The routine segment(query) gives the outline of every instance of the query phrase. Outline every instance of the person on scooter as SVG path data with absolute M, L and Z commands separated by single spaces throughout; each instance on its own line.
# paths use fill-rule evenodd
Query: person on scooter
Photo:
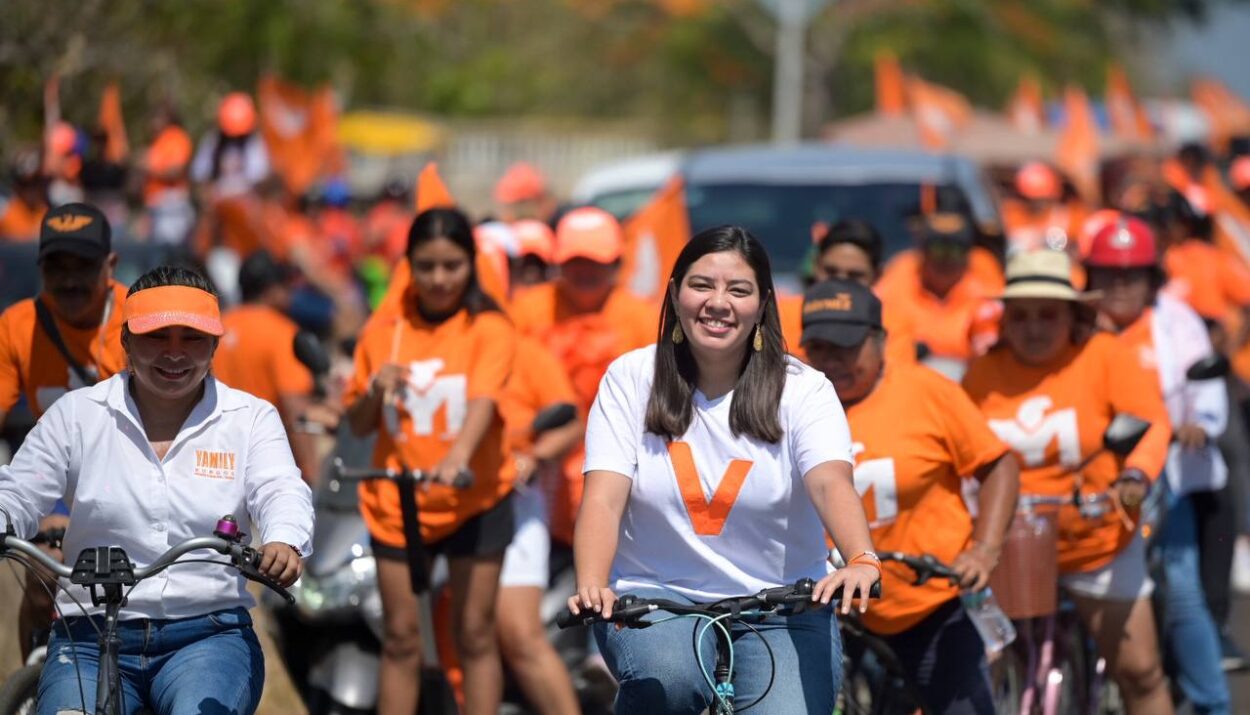
M 377 431 L 374 466 L 422 471 L 432 478 L 417 494 L 420 536 L 427 555 L 444 554 L 449 564 L 454 638 L 464 673 L 465 713 L 495 715 L 502 695 L 503 679 L 496 633 L 495 611 L 503 555 L 515 532 L 510 480 L 504 475 L 505 435 L 497 405 L 515 361 L 516 332 L 496 302 L 481 290 L 475 266 L 476 246 L 469 218 L 456 209 L 435 208 L 419 213 L 410 227 L 407 253 L 412 278 L 398 312 L 370 320 L 356 344 L 355 373 L 345 395 L 349 425 L 358 436 Z M 421 656 L 419 602 L 409 564 L 409 549 L 422 548 L 405 538 L 401 495 L 393 482 L 373 481 L 360 484 L 361 510 L 371 535 L 384 614 L 384 639 L 380 668 L 378 713 L 411 715 L 418 703 Z M 454 486 L 468 472 L 472 485 L 464 489 Z
M 887 363 L 881 301 L 866 287 L 850 281 L 830 280 L 814 284 L 804 296 L 803 343 L 810 364 L 830 379 L 845 409 L 855 443 L 856 479 L 877 549 L 931 555 L 952 566 L 961 579 L 957 585 L 938 578 L 913 586 L 914 575 L 904 564 L 883 564 L 883 601 L 861 617 L 866 627 L 886 640 L 925 701 L 926 712 L 994 714 L 985 645 L 959 600 L 959 588 L 984 589 L 997 562 L 1016 503 L 1020 470 L 1008 448 L 991 430 L 982 414 L 956 383 L 923 366 Z M 973 518 L 963 500 L 962 485 L 965 474 L 980 481 L 978 518 Z
M 218 382 L 210 373 L 212 356 L 223 330 L 216 296 L 203 276 L 183 268 L 161 266 L 141 276 L 130 289 L 122 309 L 127 370 L 89 388 L 63 395 L 41 418 L 9 465 L 0 468 L 0 516 L 20 536 L 29 538 L 57 500 L 64 497 L 74 515 L 63 540 L 67 555 L 96 546 L 120 546 L 137 567 L 147 566 L 170 546 L 190 538 L 210 535 L 224 512 L 258 524 L 262 572 L 285 587 L 299 578 L 302 556 L 310 553 L 313 522 L 311 496 L 292 457 L 281 421 L 272 405 Z M 131 588 L 120 614 L 120 668 L 124 702 L 158 712 L 255 712 L 264 682 L 263 656 L 247 610 L 253 603 L 242 576 L 231 576 L 218 566 L 193 561 L 170 569 Z M 57 598 L 66 627 L 54 629 L 40 683 L 38 714 L 85 710 L 95 699 L 99 618 L 78 617 L 80 603 L 91 602 L 84 587 L 70 587 Z
M 1020 483 L 1021 494 L 1069 497 L 1079 488 L 1083 496 L 1108 492 L 1115 506 L 1101 517 L 1085 517 L 1071 504 L 1060 509 L 1058 555 L 1060 579 L 1114 678 L 1130 714 L 1171 714 L 1173 707 L 1161 666 L 1150 596 L 1153 585 L 1147 573 L 1144 542 L 1135 526 L 1136 515 L 1151 483 L 1162 473 L 1171 434 L 1170 423 L 1158 387 L 1158 375 L 1143 369 L 1136 357 L 1113 336 L 1096 331 L 1090 297 L 1072 286 L 1070 259 L 1065 252 L 1046 249 L 1016 255 L 1008 262 L 1000 343 L 971 364 L 962 384 L 1001 439 L 1011 446 L 1022 467 Z M 1151 423 L 1149 430 L 1126 459 L 1101 450 L 1103 432 L 1117 413 L 1127 413 Z M 1083 459 L 1098 453 L 1075 475 Z

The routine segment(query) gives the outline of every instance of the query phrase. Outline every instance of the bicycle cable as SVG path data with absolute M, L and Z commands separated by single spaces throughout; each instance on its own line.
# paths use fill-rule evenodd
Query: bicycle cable
M 88 711 L 85 695 L 85 690 L 76 645 L 71 635 L 66 618 L 57 600 L 54 588 L 67 594 L 86 615 L 86 610 L 80 602 L 68 590 L 60 588 L 59 582 L 53 579 L 53 585 L 49 587 L 49 580 L 39 573 L 25 557 L 12 553 L 3 555 L 4 559 L 22 564 L 29 576 L 33 576 L 49 596 L 71 651 L 80 698 L 84 713 Z M 17 575 L 12 563 L 8 563 L 9 566 L 16 579 Z M 99 628 L 87 617 L 88 622 L 99 632 Z M 49 653 L 45 652 L 45 663 Z

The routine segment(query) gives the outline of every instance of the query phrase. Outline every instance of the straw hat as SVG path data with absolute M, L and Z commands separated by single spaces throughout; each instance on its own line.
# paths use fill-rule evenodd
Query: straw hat
M 1065 252 L 1045 249 L 1018 253 L 1008 260 L 1006 268 L 1006 287 L 999 299 L 1037 298 L 1084 302 L 1101 297 L 1099 292 L 1079 292 L 1071 282 L 1071 260 Z

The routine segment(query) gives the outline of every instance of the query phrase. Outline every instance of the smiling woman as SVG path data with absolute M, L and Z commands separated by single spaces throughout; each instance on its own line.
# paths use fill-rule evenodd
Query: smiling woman
M 850 433 L 834 388 L 823 375 L 786 356 L 767 255 L 759 241 L 741 227 L 727 226 L 701 232 L 689 241 L 675 263 L 657 345 L 633 351 L 614 362 L 604 378 L 589 417 L 586 440 L 586 489 L 573 540 L 579 592 L 567 604 L 574 614 L 587 610 L 610 617 L 618 592 L 683 601 L 712 601 L 813 578 L 815 606 L 801 614 L 779 615 L 746 639 L 747 626 L 732 626 L 738 668 L 733 680 L 737 698 L 772 713 L 831 712 L 841 670 L 837 630 L 830 603 L 834 589 L 845 586 L 844 614 L 856 599 L 863 610 L 870 587 L 880 577 L 862 506 L 852 484 Z M 690 623 L 668 620 L 638 631 L 597 624 L 595 633 L 610 669 L 620 683 L 616 712 L 698 713 L 708 707 L 713 697 L 693 651 Z M 849 566 L 827 574 L 825 531 L 849 559 Z M 711 634 L 700 645 L 712 649 Z
M 65 499 L 72 515 L 63 541 L 66 555 L 91 547 L 119 546 L 136 567 L 149 567 L 171 544 L 212 533 L 223 512 L 254 524 L 261 541 L 259 570 L 283 586 L 293 583 L 301 572 L 301 556 L 310 552 L 313 521 L 310 492 L 293 460 L 280 418 L 272 404 L 218 382 L 210 373 L 211 360 L 222 328 L 217 300 L 205 278 L 185 268 L 162 266 L 139 277 L 123 304 L 122 340 L 130 370 L 59 398 L 37 423 L 9 465 L 0 467 L 0 507 L 18 536 L 29 536 L 58 499 Z M 246 609 L 254 604 L 241 576 L 229 576 L 216 566 L 195 560 L 166 572 L 169 577 L 144 581 L 128 591 L 118 627 L 121 681 L 126 704 L 159 712 L 196 712 L 214 708 L 242 714 L 255 711 L 264 681 L 263 656 Z M 48 646 L 51 655 L 40 676 L 39 712 L 78 711 L 95 698 L 100 607 L 86 609 L 93 619 L 68 617 L 65 629 L 56 629 Z M 64 588 L 57 601 L 66 613 L 86 600 L 84 588 Z

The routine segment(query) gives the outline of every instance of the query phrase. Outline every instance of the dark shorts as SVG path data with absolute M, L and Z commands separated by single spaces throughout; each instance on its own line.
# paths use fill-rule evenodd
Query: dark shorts
M 515 531 L 514 509 L 512 504 L 513 496 L 511 492 L 492 507 L 468 519 L 451 535 L 435 542 L 425 544 L 428 558 L 443 555 L 449 558 L 466 557 L 502 556 L 511 542 Z M 407 555 L 404 547 L 383 542 L 370 535 L 371 547 L 376 558 L 407 563 Z

